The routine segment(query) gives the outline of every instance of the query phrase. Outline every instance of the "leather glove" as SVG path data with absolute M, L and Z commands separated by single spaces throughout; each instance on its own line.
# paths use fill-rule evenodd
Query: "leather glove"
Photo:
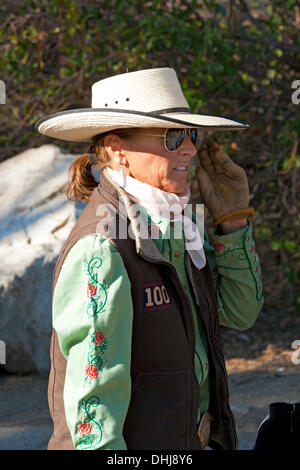
M 200 163 L 200 168 L 196 166 L 196 176 L 198 183 L 201 197 L 210 214 L 215 221 L 222 216 L 237 210 L 248 208 L 249 202 L 249 190 L 247 176 L 245 170 L 231 160 L 227 154 L 222 150 L 222 146 L 215 142 L 210 141 L 198 151 L 198 156 Z

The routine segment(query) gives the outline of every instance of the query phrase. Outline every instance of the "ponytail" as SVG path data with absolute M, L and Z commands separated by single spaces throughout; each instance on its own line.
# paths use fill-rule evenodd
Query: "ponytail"
M 104 168 L 110 166 L 110 158 L 104 146 L 104 140 L 107 135 L 112 133 L 120 136 L 125 139 L 129 139 L 133 138 L 131 133 L 132 129 L 127 136 L 126 129 L 115 129 L 104 133 L 95 135 L 92 139 L 87 153 L 76 158 L 69 167 L 69 183 L 66 192 L 67 198 L 71 201 L 81 200 L 83 202 L 88 202 L 93 191 L 98 186 L 98 182 L 94 178 L 92 172 L 93 167 L 96 171 L 100 171 Z M 89 159 L 91 155 L 93 158 Z M 133 129 L 137 131 L 139 129 Z
M 99 185 L 96 181 L 93 176 L 92 171 L 93 162 L 90 161 L 88 152 L 76 158 L 72 163 L 69 168 L 69 183 L 67 188 L 66 193 L 67 198 L 71 201 L 77 201 L 78 199 L 84 202 L 88 202 L 90 198 L 91 192 Z

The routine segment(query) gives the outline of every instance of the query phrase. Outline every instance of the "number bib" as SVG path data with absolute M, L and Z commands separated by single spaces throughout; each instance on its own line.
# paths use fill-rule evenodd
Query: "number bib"
M 154 281 L 148 282 L 143 284 L 143 312 L 150 312 L 167 309 L 171 307 L 172 303 L 169 295 L 163 281 Z

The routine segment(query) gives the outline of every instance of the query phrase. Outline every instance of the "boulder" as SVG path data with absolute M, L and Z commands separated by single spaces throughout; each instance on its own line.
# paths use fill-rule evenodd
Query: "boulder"
M 31 372 L 48 373 L 50 368 L 49 349 L 52 326 L 51 322 L 52 282 L 53 272 L 58 255 L 74 224 L 79 213 L 74 203 L 68 200 L 65 195 L 68 179 L 68 169 L 75 156 L 60 150 L 56 145 L 44 145 L 26 151 L 1 163 L 0 168 L 0 256 L 1 260 L 0 281 L 0 340 L 5 343 L 5 363 L 1 366 L 8 372 L 25 374 Z

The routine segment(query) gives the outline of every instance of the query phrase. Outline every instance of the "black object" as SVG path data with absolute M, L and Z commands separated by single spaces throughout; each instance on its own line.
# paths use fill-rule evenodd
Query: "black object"
M 253 450 L 269 450 L 276 451 L 299 450 L 300 442 L 300 403 L 291 404 L 282 402 L 276 402 L 269 405 L 269 415 L 261 424 L 258 430 L 255 445 Z

